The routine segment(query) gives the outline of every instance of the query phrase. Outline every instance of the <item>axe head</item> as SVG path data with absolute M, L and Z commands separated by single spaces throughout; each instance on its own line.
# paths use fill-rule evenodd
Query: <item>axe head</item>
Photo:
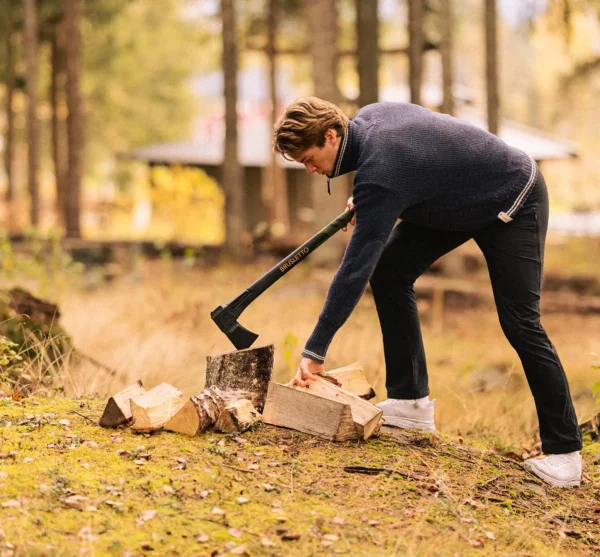
M 237 316 L 228 310 L 228 306 L 219 306 L 211 312 L 211 317 L 216 324 L 220 329 L 229 339 L 233 344 L 237 350 L 248 349 L 258 337 L 258 335 L 248 330 L 237 322 Z

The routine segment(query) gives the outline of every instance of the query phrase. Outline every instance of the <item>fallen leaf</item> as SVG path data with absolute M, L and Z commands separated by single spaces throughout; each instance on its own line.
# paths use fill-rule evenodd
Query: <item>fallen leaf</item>
M 258 464 L 252 464 L 248 465 L 248 470 L 258 470 L 260 468 Z
M 175 492 L 175 491 L 172 487 L 168 485 L 164 485 L 163 487 L 163 491 L 166 493 L 170 494 L 174 494 Z
M 218 446 L 223 447 L 225 446 L 225 441 L 226 440 L 222 439 L 217 443 Z
M 265 453 L 263 452 L 254 452 L 253 455 L 259 457 L 260 457 L 264 456 Z M 267 538 L 262 538 L 265 539 Z
M 245 497 L 241 496 L 236 499 L 236 500 L 239 505 L 244 504 L 249 502 L 249 499 Z
M 155 517 L 157 513 L 157 511 L 153 509 L 148 509 L 150 510 L 146 510 L 142 511 L 142 518 L 145 522 Z
M 261 541 L 261 545 L 265 547 L 271 547 L 277 545 L 268 538 L 264 537 L 262 537 L 260 541 Z
M 98 443 L 94 441 L 86 441 L 82 444 L 85 446 L 86 446 L 90 448 L 98 448 Z
M 467 504 L 471 506 L 476 509 L 480 510 L 485 508 L 485 505 L 473 499 L 466 499 L 463 504 Z
M 137 459 L 133 462 L 137 465 L 145 465 L 146 463 L 146 461 L 141 459 Z
M 149 542 L 141 542 L 140 545 L 141 548 L 146 551 L 153 551 L 154 549 Z
M 333 541 L 337 541 L 339 540 L 339 536 L 332 534 L 325 534 L 323 537 L 325 540 L 333 542 Z
M 34 458 L 30 457 L 27 457 L 23 459 L 24 464 L 25 463 L 29 463 L 34 461 Z
M 229 528 L 228 531 L 229 534 L 237 538 L 241 537 L 243 534 L 244 533 L 240 530 L 235 528 Z
M 269 483 L 264 483 L 263 486 L 267 492 L 273 491 L 275 488 L 275 486 Z
M 375 520 L 369 520 L 368 523 L 368 525 L 373 526 L 379 525 L 380 523 L 379 521 Z
M 0 471 L 0 479 L 6 479 L 8 477 L 8 473 L 5 471 Z
M 246 545 L 240 545 L 240 546 L 233 548 L 230 552 L 231 554 L 240 555 L 249 555 L 246 550 Z
M 105 503 L 106 504 L 113 507 L 122 507 L 123 505 L 123 503 L 121 502 L 109 500 L 106 500 Z
M 345 521 L 342 517 L 337 516 L 333 518 L 333 522 L 336 524 L 344 525 Z
M 98 537 L 92 534 L 92 530 L 90 526 L 85 526 L 78 532 L 78 536 L 81 540 L 86 541 L 94 541 L 98 539 Z
M 225 515 L 225 512 L 223 510 L 216 507 L 211 510 L 211 511 L 212 514 L 217 515 L 221 515 L 219 516 Z
M 281 536 L 281 540 L 288 541 L 295 541 L 300 539 L 301 538 L 301 534 L 295 533 L 286 533 Z
M 484 544 L 482 540 L 476 539 L 478 540 L 469 540 L 470 545 L 475 548 L 483 548 L 484 546 Z
M 2 502 L 1 505 L 4 508 L 13 508 L 20 507 L 21 503 L 17 500 L 7 500 L 9 501 Z
M 71 425 L 69 420 L 65 419 L 63 419 L 58 422 L 60 425 L 69 426 Z
M 182 457 L 178 457 L 177 456 L 176 461 L 181 464 L 186 464 L 187 462 L 188 461 L 184 458 Z
M 209 541 L 210 540 L 210 536 L 205 533 L 201 532 L 200 533 L 194 536 L 195 541 L 199 543 L 205 543 Z
M 205 498 L 209 495 L 209 491 L 205 490 L 204 490 L 200 492 L 200 497 Z
M 83 503 L 89 502 L 89 497 L 84 496 L 80 495 L 71 495 L 73 496 L 66 497 L 63 501 L 67 506 L 76 509 L 81 510 L 83 507 Z
M 491 540 L 495 540 L 496 539 L 494 535 L 491 531 L 487 531 L 486 533 L 486 537 Z

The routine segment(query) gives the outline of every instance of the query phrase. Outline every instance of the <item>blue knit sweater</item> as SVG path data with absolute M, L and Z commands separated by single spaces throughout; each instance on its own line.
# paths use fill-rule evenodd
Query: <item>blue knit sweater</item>
M 510 222 L 525 201 L 537 177 L 537 165 L 527 154 L 508 145 L 493 134 L 450 116 L 433 112 L 417 105 L 401 103 L 376 103 L 363 108 L 356 113 L 341 141 L 331 178 L 356 170 L 353 193 L 356 215 L 356 223 L 341 264 L 331 284 L 326 301 L 317 324 L 302 353 L 302 355 L 322 364 L 331 340 L 350 315 L 365 289 L 391 232 L 398 218 L 425 227 L 447 230 L 474 232 L 497 221 Z

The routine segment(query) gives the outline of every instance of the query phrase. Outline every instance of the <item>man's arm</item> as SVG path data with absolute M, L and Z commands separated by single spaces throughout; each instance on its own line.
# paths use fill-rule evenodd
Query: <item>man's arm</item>
M 354 188 L 354 202 L 356 214 L 356 224 L 340 266 L 330 286 L 327 298 L 317 324 L 301 355 L 318 363 L 323 363 L 330 343 L 337 331 L 349 317 L 363 293 L 373 272 L 389 236 L 403 208 L 400 195 L 385 187 L 373 184 L 360 184 Z

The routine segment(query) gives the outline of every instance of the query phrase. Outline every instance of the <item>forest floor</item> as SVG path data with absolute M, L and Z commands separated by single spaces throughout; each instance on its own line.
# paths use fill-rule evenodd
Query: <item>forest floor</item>
M 0 556 L 141 555 L 221 555 L 282 556 L 337 555 L 484 556 L 588 556 L 600 552 L 600 444 L 587 442 L 584 451 L 584 482 L 581 488 L 561 490 L 546 485 L 523 470 L 517 458 L 458 437 L 391 431 L 365 442 L 332 443 L 288 430 L 263 425 L 239 437 L 210 433 L 193 438 L 167 432 L 136 434 L 127 429 L 105 430 L 96 425 L 103 408 L 103 401 L 65 398 L 23 398 L 19 401 L 5 396 L 0 403 Z M 374 475 L 347 472 L 348 465 L 386 469 Z

